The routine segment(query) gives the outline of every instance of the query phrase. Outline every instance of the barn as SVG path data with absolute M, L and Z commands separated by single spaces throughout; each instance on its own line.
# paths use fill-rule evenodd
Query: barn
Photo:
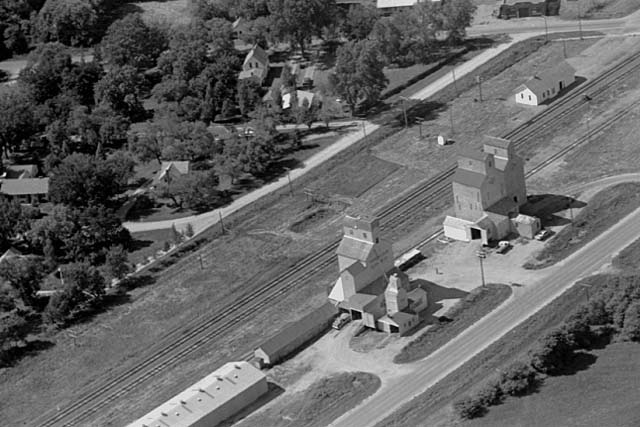
M 261 366 L 272 366 L 278 363 L 306 343 L 314 339 L 328 328 L 339 310 L 332 303 L 327 303 L 298 320 L 290 323 L 272 337 L 262 343 L 254 352 L 254 356 L 259 362 Z
M 266 377 L 261 371 L 249 363 L 244 361 L 228 363 L 131 424 L 127 427 L 214 427 L 242 410 L 269 391 Z
M 559 65 L 548 71 L 539 74 L 531 78 L 516 89 L 515 101 L 520 104 L 537 106 L 556 97 L 569 86 L 575 82 L 575 70 L 567 61 L 562 61 Z

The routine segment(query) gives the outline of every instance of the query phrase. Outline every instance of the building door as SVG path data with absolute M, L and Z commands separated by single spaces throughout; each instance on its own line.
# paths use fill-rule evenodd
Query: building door
M 362 319 L 362 312 L 355 310 L 351 310 L 351 314 L 352 320 L 358 320 Z
M 393 333 L 399 333 L 399 329 L 398 326 L 393 325 L 389 325 L 390 327 L 390 332 Z
M 563 90 L 563 86 L 564 86 L 562 81 L 560 81 L 559 84 L 559 91 L 562 91 Z
M 476 240 L 481 239 L 481 232 L 479 229 L 475 228 L 471 228 L 471 236 L 472 240 Z

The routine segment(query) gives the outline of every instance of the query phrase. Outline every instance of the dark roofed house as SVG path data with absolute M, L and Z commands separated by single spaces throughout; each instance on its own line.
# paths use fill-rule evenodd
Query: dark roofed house
M 37 204 L 46 201 L 49 190 L 49 178 L 24 178 L 22 179 L 7 179 L 0 181 L 0 193 L 12 199 L 17 199 L 20 203 Z
M 260 345 L 254 352 L 254 356 L 261 361 L 262 366 L 271 366 L 278 363 L 306 343 L 313 339 L 329 327 L 338 310 L 332 303 L 327 303 L 300 319 L 288 324 L 277 333 Z
M 248 79 L 252 78 L 257 80 L 261 85 L 268 74 L 269 66 L 269 58 L 267 53 L 259 45 L 255 45 L 248 53 L 242 65 L 242 70 L 239 75 L 239 80 Z
M 38 175 L 38 166 L 33 164 L 29 164 L 25 165 L 12 165 L 5 167 L 4 176 L 2 176 L 6 179 L 16 179 L 33 178 Z

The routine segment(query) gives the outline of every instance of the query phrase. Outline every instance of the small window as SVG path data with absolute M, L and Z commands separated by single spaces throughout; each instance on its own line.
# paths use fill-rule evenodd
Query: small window
M 524 98 L 524 94 L 523 93 L 519 94 L 521 95 L 521 99 Z
M 528 99 L 530 101 L 531 101 L 531 97 L 529 94 Z
M 350 229 L 349 232 L 350 235 L 353 235 L 354 234 L 352 229 Z
M 363 238 L 367 239 L 368 238 L 367 233 L 364 233 L 363 231 Z

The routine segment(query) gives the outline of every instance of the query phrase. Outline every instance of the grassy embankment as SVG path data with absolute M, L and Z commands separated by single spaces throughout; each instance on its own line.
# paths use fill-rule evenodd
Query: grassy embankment
M 422 334 L 404 347 L 394 359 L 394 363 L 409 363 L 428 356 L 497 307 L 511 295 L 512 289 L 508 285 L 489 284 L 484 288 L 480 287 L 475 289 L 450 309 L 445 315 L 448 320 L 437 321 Z
M 640 183 L 622 183 L 606 189 L 597 193 L 589 202 L 575 217 L 573 223 L 568 225 L 552 238 L 536 256 L 534 261 L 527 262 L 523 267 L 529 269 L 541 269 L 559 262 L 585 245 L 640 206 Z

